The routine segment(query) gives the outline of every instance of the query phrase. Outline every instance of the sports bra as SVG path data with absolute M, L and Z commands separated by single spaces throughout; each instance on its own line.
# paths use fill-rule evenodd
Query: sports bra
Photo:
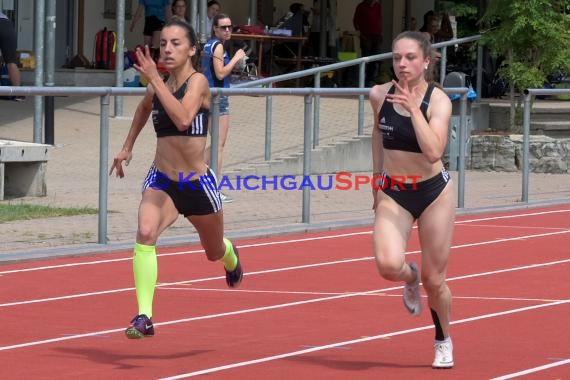
M 183 131 L 178 130 L 155 93 L 153 100 L 153 105 L 152 118 L 155 131 L 158 138 L 166 136 L 183 136 L 200 137 L 207 136 L 208 130 L 209 109 L 204 108 L 200 108 L 189 128 Z M 176 99 L 182 100 L 186 92 L 189 79 L 197 72 L 193 72 L 188 78 L 173 94 Z
M 423 153 L 418 143 L 410 116 L 402 116 L 394 110 L 393 102 L 384 101 L 379 114 L 379 128 L 382 134 L 383 148 L 389 150 L 396 150 L 419 153 Z M 430 83 L 422 100 L 420 109 L 426 121 L 429 121 L 427 117 L 427 110 L 432 93 L 435 86 L 433 83 Z M 388 92 L 388 94 L 395 94 L 395 88 L 393 85 Z

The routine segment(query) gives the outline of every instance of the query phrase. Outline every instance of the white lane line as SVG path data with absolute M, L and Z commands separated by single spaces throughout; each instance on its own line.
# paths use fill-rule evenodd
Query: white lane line
M 352 233 L 327 235 L 323 236 L 281 240 L 261 243 L 242 245 L 237 248 L 242 248 L 259 247 L 295 243 L 347 237 L 372 234 L 371 230 Z M 0 275 L 52 269 L 55 269 L 87 265 L 104 264 L 132 260 L 131 256 L 123 258 L 101 260 L 64 264 L 27 268 L 4 271 L 0 271 Z M 561 210 L 554 210 L 538 212 L 499 216 L 472 219 L 468 220 L 455 221 L 455 224 L 465 224 L 483 221 L 497 220 L 528 217 L 553 214 L 570 212 L 570 209 L 563 209 Z M 178 255 L 204 253 L 204 249 L 196 249 L 198 250 L 171 252 L 173 253 L 158 254 L 159 257 L 174 256 Z
M 568 360 L 563 360 L 553 363 L 545 365 L 532 368 L 518 372 L 505 375 L 491 379 L 492 380 L 507 380 L 537 372 L 556 367 L 558 366 L 570 364 L 570 359 L 566 359 Z
M 325 292 L 303 291 L 260 290 L 244 289 L 212 288 L 198 288 L 188 286 L 184 287 L 166 287 L 162 290 L 185 291 L 212 292 L 229 293 L 260 294 L 289 295 L 327 296 L 338 295 L 353 294 L 357 296 L 384 297 L 396 297 L 400 298 L 402 294 L 373 293 L 375 294 L 358 294 L 358 292 Z M 466 300 L 489 301 L 508 301 L 531 302 L 553 302 L 562 301 L 566 299 L 523 298 L 519 297 L 500 297 L 478 296 L 458 296 L 454 294 L 452 299 L 457 300 L 461 299 Z M 422 295 L 422 298 L 427 298 L 427 295 Z
M 312 299 L 246 309 L 229 312 L 213 314 L 162 322 L 153 324 L 156 326 L 169 325 L 216 318 L 262 311 L 277 309 L 333 300 L 378 293 L 401 289 L 403 286 L 392 287 L 374 290 L 344 294 Z M 55 338 L 6 346 L 0 346 L 0 351 L 33 346 L 62 341 L 81 338 L 110 333 L 125 331 L 123 328 L 109 330 L 68 336 L 60 338 Z M 570 262 L 570 259 L 567 260 L 537 264 L 522 267 L 505 269 L 491 272 L 486 272 L 450 278 L 446 281 L 454 281 L 469 278 L 519 270 L 529 269 L 544 266 L 557 265 L 555 264 Z M 556 301 L 553 304 L 560 302 L 564 303 L 570 300 Z
M 568 228 L 562 227 L 542 227 L 538 226 L 518 225 L 507 225 L 487 224 L 469 224 L 468 227 L 477 227 L 505 229 L 515 229 L 522 230 L 527 229 L 534 230 L 557 231 L 569 230 Z
M 110 290 L 77 294 L 39 299 L 12 302 L 0 304 L 0 307 L 6 307 L 53 301 L 63 300 L 107 294 L 131 291 L 135 288 L 130 287 L 128 288 L 114 289 Z M 350 263 L 360 261 L 373 260 L 373 257 L 364 257 L 362 258 L 341 260 L 335 261 L 272 269 L 246 273 L 243 275 L 248 276 L 280 272 L 294 270 L 312 268 L 340 264 Z M 532 235 L 525 235 L 517 237 L 493 240 L 452 246 L 451 249 L 455 249 L 462 248 L 513 241 L 570 233 L 570 231 L 562 231 Z M 157 288 L 168 286 L 211 281 L 226 278 L 223 276 L 215 276 L 206 278 L 159 284 Z M 413 254 L 418 253 L 421 251 L 409 251 L 404 254 Z M 565 262 L 569 260 L 555 261 L 556 264 Z M 508 271 L 511 269 L 507 269 L 503 271 Z M 544 264 L 537 264 L 540 266 Z
M 390 333 L 339 342 L 281 354 L 245 361 L 205 369 L 163 378 L 161 380 L 174 380 L 197 376 L 245 366 L 257 364 L 292 357 L 343 346 L 357 344 L 380 339 L 417 332 L 429 329 L 433 329 L 433 325 L 429 325 L 411 329 L 396 331 Z M 556 302 L 508 310 L 501 312 L 486 314 L 474 317 L 467 318 L 451 322 L 452 325 L 462 324 L 479 320 L 503 316 L 532 310 L 546 307 L 550 307 L 568 303 L 570 303 L 570 300 Z

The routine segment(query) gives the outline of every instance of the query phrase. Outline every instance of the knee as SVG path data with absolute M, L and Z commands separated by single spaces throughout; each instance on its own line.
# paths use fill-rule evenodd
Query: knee
M 139 225 L 137 232 L 137 242 L 147 245 L 155 245 L 157 240 L 158 231 L 154 227 L 143 225 Z
M 380 276 L 388 280 L 395 280 L 399 279 L 400 275 L 403 270 L 404 264 L 404 260 L 397 258 L 378 258 L 377 261 L 377 266 Z
M 445 277 L 443 274 L 435 273 L 432 274 L 428 273 L 423 273 L 421 278 L 423 286 L 425 290 L 428 295 L 437 295 L 441 293 L 445 289 L 446 285 L 445 281 Z

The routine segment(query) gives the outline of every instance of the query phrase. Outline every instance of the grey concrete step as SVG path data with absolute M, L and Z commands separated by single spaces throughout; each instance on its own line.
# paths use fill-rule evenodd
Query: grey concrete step
M 342 171 L 349 172 L 365 172 L 371 170 L 372 161 L 370 136 L 355 136 L 357 137 L 342 139 L 332 144 L 319 146 L 311 151 L 311 174 L 321 174 L 334 173 Z M 238 175 L 242 176 L 249 175 L 266 176 L 303 175 L 303 162 L 304 156 L 303 152 L 292 152 L 284 156 L 268 161 L 260 161 L 236 167 L 231 170 L 227 170 L 224 174 L 230 178 L 234 178 Z

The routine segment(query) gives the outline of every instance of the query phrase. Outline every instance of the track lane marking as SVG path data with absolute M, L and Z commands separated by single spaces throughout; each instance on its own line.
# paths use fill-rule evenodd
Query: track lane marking
M 177 380 L 221 371 L 287 358 L 339 347 L 350 345 L 407 334 L 426 330 L 433 329 L 433 325 L 429 325 L 420 327 L 392 332 L 384 334 L 345 341 L 338 342 L 320 346 L 312 347 L 307 349 L 289 352 L 281 354 L 263 357 L 256 359 L 228 364 L 223 366 L 213 367 L 163 378 L 160 380 Z M 456 325 L 486 319 L 508 315 L 537 309 L 546 307 L 550 307 L 570 303 L 570 299 L 546 304 L 537 305 L 481 315 L 450 322 L 451 325 Z
M 563 360 L 553 363 L 532 368 L 518 372 L 505 375 L 491 379 L 492 380 L 506 380 L 511 379 L 522 376 L 548 369 L 553 368 L 558 366 L 570 364 L 570 359 L 566 359 L 568 360 Z
M 18 301 L 0 304 L 0 307 L 7 307 L 46 302 L 63 300 L 116 293 L 135 290 L 134 286 L 128 288 L 124 288 L 76 294 L 64 296 L 53 297 L 22 301 Z M 243 276 L 248 276 L 311 268 L 362 261 L 374 260 L 371 256 L 361 258 L 341 260 L 311 264 L 265 270 L 246 273 Z M 474 243 L 470 243 L 452 246 L 451 249 L 455 249 L 471 247 L 492 244 L 550 236 L 570 233 L 570 230 L 532 235 L 525 235 L 516 237 L 492 240 Z M 204 282 L 216 280 L 225 279 L 225 275 L 205 278 L 166 283 L 157 284 L 157 288 L 176 285 Z M 404 252 L 407 255 L 420 253 L 420 250 Z M 563 263 L 569 260 L 562 260 L 554 263 Z
M 129 257 L 114 259 L 99 260 L 84 262 L 35 267 L 19 269 L 4 271 L 0 271 L 0 275 L 11 274 L 35 271 L 64 268 L 88 265 L 104 264 L 132 260 L 132 254 Z M 322 236 L 306 238 L 283 240 L 260 243 L 241 245 L 237 248 L 244 248 L 259 247 L 303 242 L 338 238 L 372 234 L 372 231 L 362 231 L 360 232 Z M 491 217 L 479 218 L 467 220 L 455 221 L 455 224 L 465 224 L 483 221 L 497 220 L 528 217 L 553 214 L 570 212 L 570 209 L 564 209 L 560 210 L 554 210 L 530 213 L 507 215 Z M 163 257 L 190 254 L 203 253 L 204 249 L 196 249 L 198 250 L 182 251 L 168 253 L 158 254 L 157 257 Z
M 324 297 L 267 306 L 258 307 L 239 310 L 215 314 L 212 314 L 169 321 L 154 323 L 155 326 L 163 326 L 189 322 L 243 314 L 261 311 L 271 310 L 320 302 L 321 302 L 378 293 L 394 290 L 402 289 L 404 286 L 396 286 L 386 288 Z M 63 337 L 4 346 L 0 346 L 0 351 L 3 351 L 52 343 L 112 333 L 123 332 L 124 328 L 114 329 L 82 334 L 70 335 Z M 559 263 L 565 263 L 570 262 L 570 258 L 566 260 L 558 261 L 500 270 L 489 272 L 485 272 L 449 278 L 447 281 L 455 281 L 470 278 L 485 276 L 518 270 L 522 270 L 545 266 L 555 265 Z M 546 304 L 556 304 L 570 302 L 570 300 L 564 300 Z M 431 329 L 434 326 L 430 325 Z

